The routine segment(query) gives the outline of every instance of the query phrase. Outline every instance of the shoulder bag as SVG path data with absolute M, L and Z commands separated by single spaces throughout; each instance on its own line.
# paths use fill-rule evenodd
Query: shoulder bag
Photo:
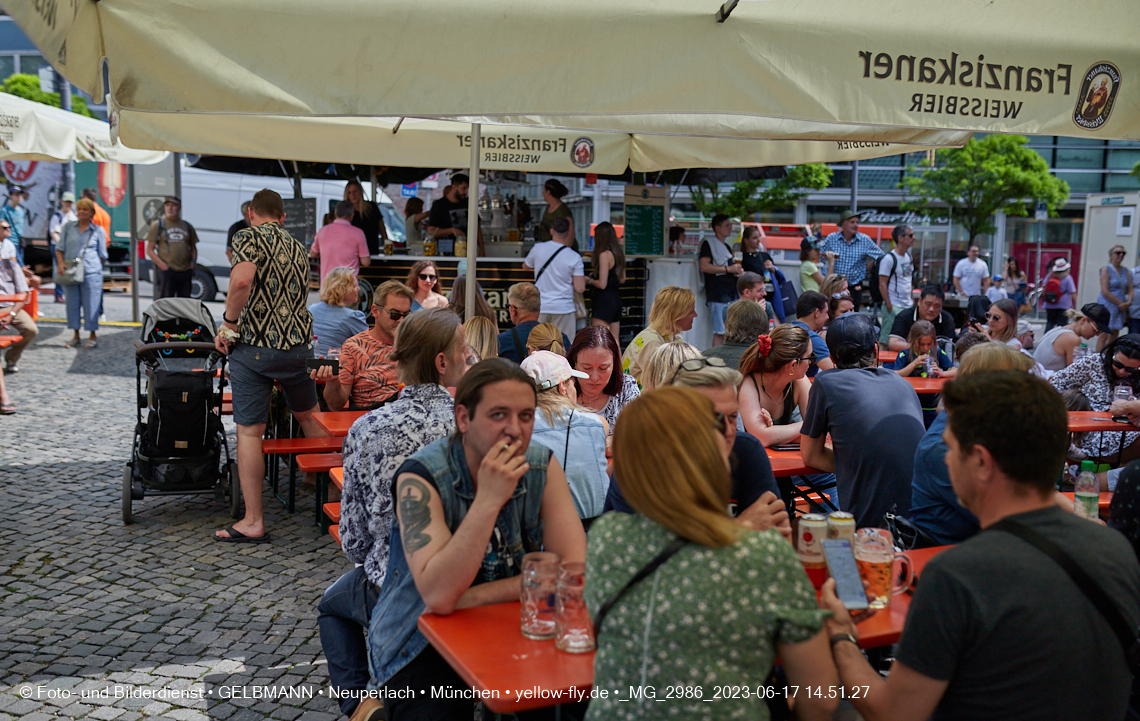
M 65 266 L 57 268 L 53 280 L 57 285 L 66 286 L 72 286 L 81 284 L 84 279 L 84 267 L 82 261 L 82 255 L 87 246 L 85 245 L 79 249 L 77 257 L 70 259 L 65 259 Z M 76 225 L 76 230 L 82 240 L 82 234 Z M 70 226 L 75 223 L 69 223 Z
M 1079 589 L 1102 615 L 1120 641 L 1130 670 L 1135 676 L 1140 670 L 1140 640 L 1137 636 L 1137 631 L 1126 619 L 1123 614 L 1099 584 L 1075 561 L 1055 543 L 1037 531 L 1019 522 L 1006 518 L 992 525 L 987 530 L 1003 531 L 1017 537 L 1035 547 L 1050 558 L 1065 571 Z
M 536 285 L 543 274 L 548 267 L 559 254 L 569 246 L 562 245 L 544 264 L 537 272 L 535 276 L 535 283 Z

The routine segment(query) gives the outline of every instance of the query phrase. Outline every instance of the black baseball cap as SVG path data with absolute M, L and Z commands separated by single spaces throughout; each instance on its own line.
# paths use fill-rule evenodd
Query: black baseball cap
M 1101 333 L 1111 333 L 1109 326 L 1111 316 L 1110 312 L 1104 305 L 1097 303 L 1088 303 L 1081 308 L 1081 313 L 1093 323 Z
M 840 349 L 849 348 L 853 351 L 857 351 L 859 355 L 873 351 L 877 348 L 878 336 L 870 319 L 866 315 L 854 312 L 849 312 L 834 319 L 829 325 L 826 338 L 828 347 L 833 354 Z M 847 356 L 856 355 L 856 353 L 846 352 Z

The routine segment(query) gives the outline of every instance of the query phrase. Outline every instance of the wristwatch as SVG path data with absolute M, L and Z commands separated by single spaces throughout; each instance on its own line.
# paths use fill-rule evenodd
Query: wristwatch
M 858 647 L 858 641 L 856 637 L 849 633 L 838 633 L 830 636 L 830 645 L 833 649 L 837 643 L 844 641 L 848 641 L 854 644 Z

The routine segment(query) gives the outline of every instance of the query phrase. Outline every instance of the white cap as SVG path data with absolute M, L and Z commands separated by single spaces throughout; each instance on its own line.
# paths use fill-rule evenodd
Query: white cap
M 589 378 L 588 374 L 572 368 L 566 358 L 550 351 L 536 351 L 529 354 L 520 365 L 523 371 L 533 378 L 537 389 L 541 391 L 555 387 L 572 377 L 583 378 Z

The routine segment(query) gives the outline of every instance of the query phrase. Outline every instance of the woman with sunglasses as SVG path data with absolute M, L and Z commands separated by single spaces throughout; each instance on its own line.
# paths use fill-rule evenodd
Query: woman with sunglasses
M 1022 350 L 1022 345 L 1016 336 L 1018 309 L 1015 301 L 1005 298 L 993 303 L 986 314 L 987 326 L 982 330 L 991 340 L 1004 343 L 1016 350 Z
M 628 404 L 615 435 L 615 481 L 635 513 L 607 513 L 595 523 L 588 537 L 585 600 L 592 617 L 606 604 L 610 610 L 599 622 L 594 682 L 598 688 L 625 688 L 631 684 L 656 686 L 659 691 L 684 679 L 699 679 L 705 690 L 704 698 L 677 698 L 667 702 L 678 718 L 768 718 L 766 700 L 755 694 L 730 694 L 733 698 L 715 702 L 715 713 L 706 702 L 713 687 L 760 688 L 779 656 L 791 685 L 831 687 L 838 684 L 815 595 L 791 544 L 775 529 L 753 532 L 729 515 L 727 508 L 731 498 L 730 451 L 712 400 L 691 388 L 667 387 L 642 396 Z M 591 700 L 586 719 L 655 718 L 661 714 L 654 704 L 622 703 L 614 695 Z M 797 718 L 830 718 L 838 700 L 800 692 L 795 702 Z M 661 564 L 642 580 L 630 586 L 637 573 L 660 556 Z
M 412 312 L 427 308 L 444 307 L 448 306 L 448 300 L 442 293 L 442 289 L 437 268 L 432 261 L 423 260 L 415 263 L 412 267 L 405 283 L 413 292 Z
M 1109 333 L 1100 335 L 1098 349 L 1116 337 L 1120 329 L 1128 325 L 1129 309 L 1133 294 L 1132 277 L 1131 270 L 1122 266 L 1126 256 L 1126 249 L 1120 245 L 1114 245 L 1110 250 L 1110 263 L 1100 270 L 1100 293 L 1096 301 L 1110 310 Z
M 1099 354 L 1089 354 L 1076 360 L 1070 365 L 1054 374 L 1048 381 L 1060 392 L 1075 388 L 1085 394 L 1093 410 L 1100 413 L 1108 411 L 1113 404 L 1115 388 L 1122 386 L 1128 387 L 1135 393 L 1140 386 L 1140 334 L 1127 334 L 1112 342 Z M 1086 434 L 1080 446 L 1091 458 L 1114 462 L 1121 442 L 1118 432 L 1095 432 Z M 1123 434 L 1124 451 L 1122 461 L 1127 462 L 1140 456 L 1140 444 L 1136 443 L 1140 433 L 1131 431 Z M 1122 429 L 1130 427 L 1122 424 Z
M 756 437 L 766 447 L 799 441 L 803 413 L 806 409 L 811 385 L 805 374 L 814 358 L 808 333 L 801 326 L 781 325 L 773 329 L 769 335 L 761 335 L 745 352 L 740 362 L 740 371 L 746 376 L 739 393 L 740 408 L 745 430 Z

